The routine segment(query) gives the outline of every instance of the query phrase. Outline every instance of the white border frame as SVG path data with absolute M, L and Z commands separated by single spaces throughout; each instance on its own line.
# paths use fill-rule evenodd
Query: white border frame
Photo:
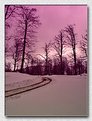
M 92 0 L 0 0 L 0 121 L 21 121 L 19 120 L 26 121 L 41 121 L 39 120 L 48 121 L 75 121 L 73 120 L 78 121 L 91 121 L 92 119 L 92 95 L 91 97 L 92 93 L 92 65 L 91 66 L 92 60 L 92 48 L 91 50 L 92 42 L 91 38 L 92 32 L 92 28 L 91 24 L 92 20 Z M 71 118 L 67 117 L 61 117 L 43 118 L 45 117 L 41 118 L 40 117 L 38 118 L 25 117 L 21 117 L 13 118 L 15 117 L 9 118 L 5 117 L 5 110 L 4 106 L 5 101 L 4 96 L 4 85 L 5 81 L 4 68 L 4 58 L 5 60 L 4 53 L 4 45 L 5 47 L 4 42 L 5 44 L 4 37 L 4 5 L 6 4 L 63 4 L 61 5 L 70 4 L 87 4 L 89 8 L 89 117 L 69 117 Z

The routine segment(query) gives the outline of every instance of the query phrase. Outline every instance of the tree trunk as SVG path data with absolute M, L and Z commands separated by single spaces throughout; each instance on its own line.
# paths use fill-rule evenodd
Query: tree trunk
M 27 21 L 25 21 L 25 32 L 24 37 L 23 50 L 22 59 L 21 68 L 20 72 L 23 72 L 24 61 L 25 59 L 25 54 L 26 42 L 27 30 Z
M 74 67 L 75 73 L 73 74 L 77 75 L 77 71 L 76 60 L 76 54 L 75 49 L 73 49 L 74 61 Z
M 16 59 L 15 57 L 14 64 L 14 71 L 15 73 L 16 65 Z
M 16 69 L 16 64 L 18 56 L 18 44 L 16 42 L 16 49 L 14 62 L 14 73 Z
M 48 72 L 48 48 L 46 43 L 45 48 L 46 57 L 45 62 L 45 73 L 47 76 Z
M 45 65 L 45 73 L 47 76 L 48 72 L 48 60 L 46 56 Z
M 61 74 L 63 74 L 62 63 L 62 55 L 63 45 L 62 41 L 63 43 L 62 37 L 63 39 L 62 34 L 61 32 L 61 49 L 60 47 L 61 51 L 60 61 L 61 69 Z

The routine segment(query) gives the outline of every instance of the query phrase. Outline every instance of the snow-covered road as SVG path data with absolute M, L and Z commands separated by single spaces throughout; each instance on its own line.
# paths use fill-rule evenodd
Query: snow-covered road
M 31 91 L 20 94 L 19 95 L 7 98 L 6 99 L 6 115 L 11 116 L 73 116 L 86 116 L 88 113 L 88 81 L 86 75 L 78 76 L 57 75 L 56 75 L 52 75 L 54 76 L 46 76 L 52 79 L 52 82 L 47 85 L 44 86 Z M 33 79 L 35 77 L 29 75 L 27 75 L 28 77 Z M 22 74 L 22 80 L 24 79 L 25 81 L 25 79 Z M 6 80 L 8 82 L 5 82 L 9 84 L 11 83 Z M 36 76 L 35 76 L 36 79 L 38 77 Z M 6 75 L 9 76 L 9 74 Z M 41 78 L 40 76 L 39 78 Z M 10 75 L 11 77 L 11 74 Z
M 31 91 L 31 90 L 39 88 L 48 84 L 52 81 L 51 79 L 46 77 L 42 77 L 41 81 L 36 83 L 34 82 L 35 83 L 27 86 L 26 85 L 22 87 L 19 87 L 5 91 L 5 97 L 9 97 L 15 95 L 23 93 L 27 91 Z

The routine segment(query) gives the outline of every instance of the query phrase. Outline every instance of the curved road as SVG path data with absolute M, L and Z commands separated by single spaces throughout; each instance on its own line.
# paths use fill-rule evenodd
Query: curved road
M 47 77 L 42 77 L 42 81 L 39 82 L 28 86 L 18 88 L 6 91 L 5 92 L 5 97 L 8 97 L 19 94 L 24 93 L 24 92 L 32 90 L 46 85 L 50 83 L 50 82 L 53 80 Z

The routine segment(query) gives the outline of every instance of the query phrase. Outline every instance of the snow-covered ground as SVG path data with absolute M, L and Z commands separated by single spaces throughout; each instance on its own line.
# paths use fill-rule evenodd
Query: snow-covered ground
M 85 75 L 72 76 L 62 75 L 54 75 L 50 76 L 46 76 L 52 79 L 52 82 L 47 85 L 44 86 L 36 89 L 34 90 L 28 91 L 24 93 L 16 95 L 16 96 L 9 97 L 5 99 L 6 111 L 6 115 L 11 116 L 73 116 L 71 115 L 80 116 L 87 116 L 88 112 L 88 83 L 87 76 Z M 7 73 L 6 74 L 6 90 L 11 89 L 18 87 L 25 86 L 29 84 L 32 84 L 41 81 L 42 76 L 33 76 L 25 74 L 9 72 Z
M 5 90 L 7 91 L 8 90 L 15 89 L 21 87 L 27 86 L 41 81 L 41 77 L 39 76 L 35 76 L 35 79 L 34 76 L 31 76 L 27 74 L 23 74 L 16 72 L 18 73 L 12 72 L 7 72 L 6 75 L 6 80 L 5 84 L 6 82 L 5 87 L 6 85 Z

